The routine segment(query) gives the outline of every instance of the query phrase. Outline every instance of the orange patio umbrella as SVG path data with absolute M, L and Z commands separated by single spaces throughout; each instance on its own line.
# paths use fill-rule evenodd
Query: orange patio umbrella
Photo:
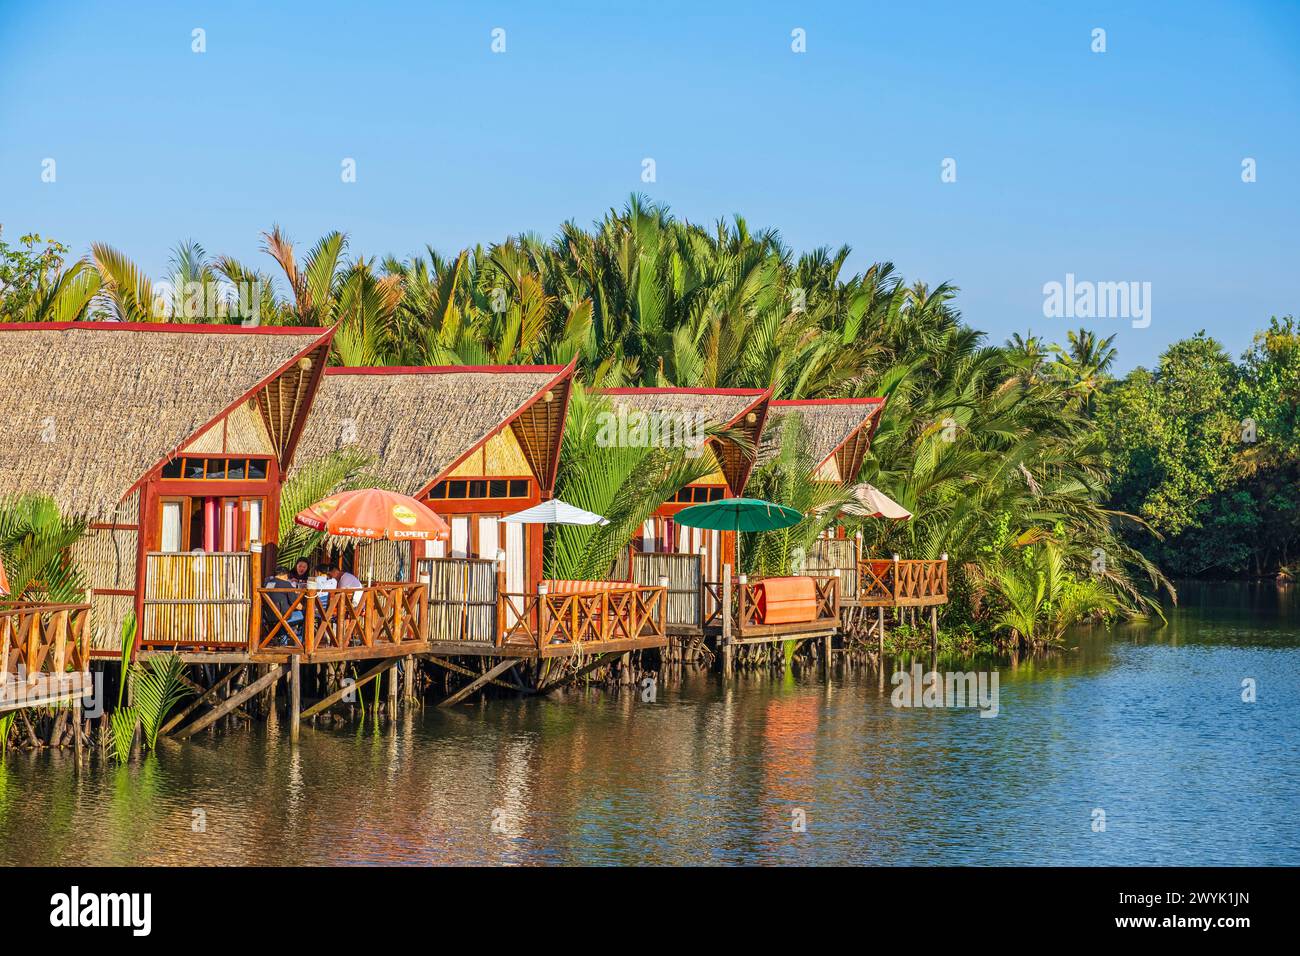
M 362 489 L 333 495 L 308 507 L 294 517 L 296 523 L 331 535 L 376 540 L 446 540 L 451 533 L 448 524 L 427 505 L 412 497 L 381 489 Z M 370 559 L 373 571 L 373 551 Z

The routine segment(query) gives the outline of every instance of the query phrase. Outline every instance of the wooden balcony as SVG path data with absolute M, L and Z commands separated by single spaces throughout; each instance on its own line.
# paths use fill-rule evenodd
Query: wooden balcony
M 886 560 L 861 560 L 857 562 L 856 593 L 852 602 L 861 607 L 924 607 L 942 605 L 948 602 L 947 560 Z
M 28 602 L 2 602 L 0 606 L 0 712 L 20 707 L 48 705 L 81 697 L 89 689 L 89 604 L 48 604 Z
M 310 662 L 401 656 L 426 650 L 428 639 L 428 592 L 424 583 L 385 582 L 357 589 L 315 589 L 255 588 L 249 636 L 249 655 L 258 659 L 272 659 L 284 655 L 297 655 Z
M 511 650 L 524 649 L 541 657 L 569 656 L 583 650 L 600 653 L 656 647 L 666 645 L 667 588 L 607 582 L 546 582 L 536 594 L 504 593 L 500 594 L 502 627 L 496 647 Z
M 705 626 L 713 631 L 723 631 L 722 609 L 731 604 L 731 639 L 733 643 L 757 642 L 833 632 L 839 627 L 839 577 L 832 575 L 812 576 L 815 594 L 815 619 L 808 621 L 787 622 L 772 624 L 766 623 L 761 619 L 758 589 L 764 579 L 760 577 L 736 581 L 732 586 L 729 602 L 722 583 L 707 583 L 711 593 L 711 610 Z

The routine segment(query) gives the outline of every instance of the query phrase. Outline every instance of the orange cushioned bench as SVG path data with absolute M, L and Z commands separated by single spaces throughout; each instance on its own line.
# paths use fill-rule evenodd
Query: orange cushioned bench
M 634 586 L 629 582 L 607 581 L 559 580 L 544 580 L 540 583 L 547 587 L 548 593 L 559 594 L 587 593 L 608 590 L 624 590 Z
M 815 621 L 817 617 L 816 583 L 809 577 L 781 577 L 764 579 L 754 585 L 758 619 L 761 623 L 772 624 Z

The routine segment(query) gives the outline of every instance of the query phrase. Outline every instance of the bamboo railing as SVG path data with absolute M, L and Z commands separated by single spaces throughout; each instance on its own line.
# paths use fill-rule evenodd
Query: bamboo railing
M 328 651 L 365 657 L 365 650 L 396 649 L 406 645 L 424 644 L 428 639 L 428 588 L 422 583 L 384 582 L 357 589 L 328 589 L 256 588 L 253 627 L 248 637 L 251 652 L 313 655 Z
M 34 696 L 34 690 L 75 675 L 81 676 L 88 672 L 90 658 L 89 605 L 27 602 L 2 602 L 0 606 L 0 690 L 5 708 L 23 705 L 21 698 Z

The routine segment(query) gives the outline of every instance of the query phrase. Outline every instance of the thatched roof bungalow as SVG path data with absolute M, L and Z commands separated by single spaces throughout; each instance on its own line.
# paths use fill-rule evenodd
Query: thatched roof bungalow
M 280 477 L 289 466 L 328 354 L 331 332 L 324 329 L 91 322 L 0 325 L 0 375 L 10 399 L 7 426 L 0 434 L 0 495 L 38 493 L 52 497 L 64 513 L 88 519 L 91 531 L 74 549 L 92 592 L 93 648 L 115 653 L 121 621 L 134 609 L 140 621 L 148 551 L 232 551 L 246 549 L 251 540 L 275 541 Z
M 307 424 L 298 460 L 302 464 L 345 449 L 371 456 L 378 480 L 395 490 L 424 499 L 452 525 L 451 542 L 416 543 L 414 553 L 408 554 L 409 543 L 359 544 L 359 550 L 375 547 L 376 573 L 394 578 L 411 576 L 411 563 L 423 556 L 494 557 L 505 550 L 507 585 L 511 590 L 534 589 L 542 573 L 542 527 L 500 523 L 499 519 L 539 503 L 553 493 L 575 362 L 565 366 L 476 366 L 365 368 L 329 368 Z
M 718 466 L 712 474 L 680 490 L 670 501 L 663 502 L 646 523 L 641 538 L 632 544 L 638 551 L 653 552 L 704 553 L 706 579 L 718 580 L 725 557 L 733 553 L 732 535 L 676 525 L 672 516 L 693 504 L 742 495 L 755 462 L 768 414 L 772 390 L 752 388 L 689 388 L 651 387 L 610 389 L 602 392 L 611 402 L 617 412 L 630 418 L 648 435 L 674 441 L 684 435 L 704 443 Z M 705 430 L 725 429 L 726 433 L 705 437 Z
M 818 479 L 851 483 L 855 481 L 879 423 L 885 399 L 876 397 L 772 401 L 769 424 L 764 434 L 759 456 L 761 462 L 777 452 L 783 430 L 782 423 L 795 416 L 801 424 L 806 449 L 814 462 L 814 474 Z

